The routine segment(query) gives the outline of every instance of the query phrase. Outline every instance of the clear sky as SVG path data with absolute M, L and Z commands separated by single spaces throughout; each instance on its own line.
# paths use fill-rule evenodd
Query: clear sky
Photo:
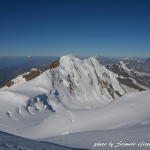
M 46 56 L 70 54 L 89 56 L 101 55 L 104 56 L 133 56 L 150 57 L 150 0 L 0 0 L 0 55 L 3 56 L 20 55 L 24 56 L 28 55 L 35 56 Z

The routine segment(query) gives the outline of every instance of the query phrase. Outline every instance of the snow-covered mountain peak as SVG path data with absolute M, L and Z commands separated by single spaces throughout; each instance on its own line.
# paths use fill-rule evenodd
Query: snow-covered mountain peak
M 59 66 L 49 71 L 51 72 L 58 77 L 59 77 L 63 84 L 69 91 L 72 97 L 76 98 L 74 99 L 79 99 L 85 101 L 92 103 L 93 102 L 90 102 L 90 99 L 94 99 L 98 102 L 101 102 L 113 100 L 115 98 L 124 94 L 124 90 L 120 87 L 119 83 L 116 79 L 115 75 L 110 71 L 103 66 L 101 66 L 97 60 L 95 58 L 91 57 L 87 59 L 82 60 L 75 57 L 71 55 L 68 55 L 61 57 L 59 61 Z
M 91 108 L 101 106 L 113 100 L 114 99 L 119 97 L 125 93 L 124 89 L 120 85 L 114 73 L 113 73 L 103 66 L 102 67 L 95 58 L 91 57 L 87 59 L 82 60 L 77 58 L 72 55 L 63 56 L 52 64 L 42 73 L 35 78 L 31 80 L 27 80 L 22 84 L 18 85 L 17 87 L 11 88 L 11 92 L 23 93 L 27 102 L 27 108 L 30 103 L 30 107 L 35 109 L 39 109 L 40 104 L 44 110 L 44 105 L 46 105 L 45 109 L 52 107 L 53 109 L 57 111 L 57 106 L 61 105 L 67 107 L 76 109 L 85 108 Z M 26 79 L 30 79 L 30 74 L 32 75 L 32 71 L 28 74 L 22 76 Z M 7 90 L 9 91 L 9 87 Z

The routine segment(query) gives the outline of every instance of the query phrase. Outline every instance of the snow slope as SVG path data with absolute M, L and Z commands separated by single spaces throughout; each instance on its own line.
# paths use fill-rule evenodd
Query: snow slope
M 106 105 L 102 108 L 94 110 L 86 110 L 78 112 L 72 112 L 76 117 L 75 122 L 67 121 L 67 117 L 63 114 L 57 116 L 52 118 L 48 118 L 38 124 L 23 129 L 22 133 L 19 133 L 17 129 L 15 134 L 19 134 L 23 136 L 27 136 L 31 139 L 30 135 L 32 135 L 32 138 L 37 139 L 40 141 L 45 141 L 54 143 L 70 147 L 78 148 L 82 148 L 93 149 L 95 143 L 102 142 L 108 143 L 112 141 L 114 144 L 113 148 L 107 145 L 104 147 L 100 146 L 94 147 L 94 149 L 102 149 L 109 150 L 113 149 L 122 150 L 126 149 L 131 150 L 148 150 L 149 146 L 142 145 L 143 142 L 149 143 L 150 133 L 149 135 L 150 125 L 149 108 L 150 102 L 149 98 L 150 96 L 150 92 L 142 92 L 140 93 L 130 93 L 125 95 L 121 98 Z M 118 146 L 121 141 L 125 143 L 136 143 L 136 146 Z M 59 129 L 64 130 L 64 135 L 56 134 Z M 59 136 L 54 137 L 50 137 L 52 132 Z M 75 134 L 69 134 L 69 132 L 75 132 L 75 128 L 77 129 Z M 41 143 L 35 143 L 37 144 L 42 147 Z M 28 143 L 32 142 L 34 148 L 33 141 L 29 141 L 28 141 Z M 72 124 L 71 129 L 69 126 Z M 112 126 L 113 123 L 116 126 Z M 23 133 L 23 132 L 27 134 L 25 135 Z M 7 146 L 9 142 L 7 141 Z M 57 120 L 58 116 L 59 120 Z M 86 130 L 86 132 L 82 132 Z M 8 127 L 11 128 L 11 126 Z M 53 130 L 52 128 L 53 125 Z M 45 139 L 40 139 L 43 138 Z
M 26 82 L 26 80 L 25 76 L 28 75 L 33 72 L 39 72 L 40 75 L 40 70 L 34 68 L 30 70 L 30 71 L 23 74 L 19 75 L 15 78 L 9 82 L 3 87 L 0 89 L 4 90 L 8 90 L 13 89 L 22 84 Z
M 0 150 L 84 150 L 82 149 L 72 148 L 59 145 L 47 142 L 41 142 L 28 139 L 19 137 L 14 135 L 3 132 L 0 131 Z
M 99 130 L 114 129 L 123 127 L 130 126 L 137 124 L 145 124 L 150 123 L 150 119 L 149 114 L 150 110 L 149 109 L 150 102 L 149 98 L 150 96 L 150 92 L 142 92 L 140 93 L 133 93 L 127 94 L 119 99 L 108 104 L 100 108 L 89 110 L 66 110 L 63 112 L 59 113 L 54 116 L 46 118 L 45 120 L 35 126 L 31 127 L 24 131 L 20 132 L 22 134 L 27 137 L 34 138 L 32 139 L 37 139 L 40 137 L 46 137 L 59 135 L 72 133 L 79 132 L 95 130 Z
M 66 134 L 87 131 L 115 129 L 140 124 L 148 124 L 150 121 L 149 115 L 150 111 L 149 107 L 150 103 L 149 96 L 150 98 L 150 92 L 139 92 L 125 94 L 124 90 L 120 85 L 116 78 L 116 75 L 99 64 L 97 60 L 92 58 L 81 60 L 70 55 L 60 57 L 59 66 L 47 70 L 34 79 L 21 84 L 14 88 L 0 89 L 0 130 L 3 131 L 24 137 L 35 139 L 47 138 L 53 136 L 57 136 Z M 123 96 L 119 98 L 122 94 Z
M 42 139 L 39 140 L 60 144 L 66 146 L 70 146 L 76 148 L 84 148 L 94 150 L 149 150 L 150 148 L 150 133 L 149 135 L 150 128 L 150 124 L 145 124 L 147 125 L 142 125 L 129 127 L 120 129 L 100 130 L 91 131 L 75 133 L 64 135 L 53 137 Z M 105 146 L 99 145 L 98 145 L 100 141 L 101 145 L 103 143 L 105 143 Z M 114 145 L 110 145 L 111 142 Z

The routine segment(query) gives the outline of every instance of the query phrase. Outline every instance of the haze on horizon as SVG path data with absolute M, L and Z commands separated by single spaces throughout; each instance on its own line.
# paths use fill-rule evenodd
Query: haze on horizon
M 67 54 L 71 54 L 83 56 L 94 56 L 98 55 L 105 56 L 138 57 L 150 57 L 150 0 L 77 0 L 55 0 L 51 1 L 47 0 L 13 0 L 2 0 L 0 3 L 0 17 L 1 21 L 0 26 L 0 56 L 61 56 Z

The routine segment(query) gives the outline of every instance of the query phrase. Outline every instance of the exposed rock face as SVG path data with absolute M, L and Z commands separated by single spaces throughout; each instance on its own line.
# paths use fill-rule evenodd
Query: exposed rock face
M 107 66 L 107 68 L 119 76 L 117 78 L 118 80 L 121 84 L 134 89 L 139 91 L 143 91 L 150 87 L 150 82 L 141 76 L 140 76 L 132 70 L 128 69 L 126 65 L 121 61 L 116 64 Z M 126 88 L 127 92 L 129 91 Z
M 144 64 L 150 66 L 150 58 L 149 58 L 145 60 Z
M 33 69 L 35 70 L 32 70 L 28 73 L 23 75 L 23 79 L 24 77 L 26 81 L 27 81 L 31 80 L 35 78 L 41 74 L 41 71 L 37 70 Z
M 49 69 L 53 69 L 59 66 L 60 65 L 60 61 L 58 60 L 54 62 L 53 62 L 50 66 L 43 71 L 41 71 L 37 69 L 33 69 L 29 71 L 29 72 L 22 75 L 19 75 L 19 76 L 14 79 L 17 80 L 17 82 L 12 80 L 8 82 L 7 83 L 7 84 L 0 87 L 0 88 L 5 87 L 5 86 L 10 87 L 15 84 L 18 83 L 18 77 L 20 78 L 24 78 L 26 80 L 24 81 L 29 81 L 37 77 L 44 72 Z M 22 81 L 21 82 L 22 84 Z
M 111 66 L 107 66 L 108 70 L 109 69 L 116 74 L 118 74 L 120 76 L 126 77 L 130 77 L 129 72 L 130 71 L 126 71 L 128 70 L 122 67 L 123 66 L 123 62 L 118 62 L 118 63 Z
M 24 74 L 20 75 L 14 79 L 8 82 L 6 82 L 8 83 L 0 88 L 5 88 L 3 89 L 7 88 L 15 86 L 15 87 L 26 82 L 27 81 L 29 81 L 37 77 L 41 74 L 41 71 L 37 69 L 33 69 L 28 72 Z
M 59 66 L 60 64 L 60 60 L 61 59 L 57 60 L 50 65 L 49 67 L 44 70 L 45 71 L 49 69 L 53 69 Z
M 119 77 L 117 78 L 120 83 L 127 86 L 132 88 L 135 89 L 139 90 L 140 91 L 146 91 L 144 90 L 146 89 L 142 88 L 134 83 L 132 79 L 128 78 L 125 78 L 123 79 Z
M 13 81 L 9 81 L 6 85 L 9 87 L 13 85 L 15 83 Z

